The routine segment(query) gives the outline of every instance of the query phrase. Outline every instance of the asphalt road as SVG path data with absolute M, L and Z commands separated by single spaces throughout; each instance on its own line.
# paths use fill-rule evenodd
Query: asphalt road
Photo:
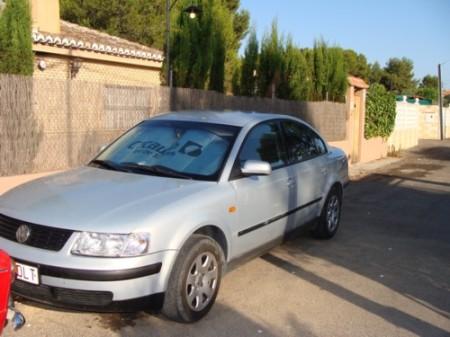
M 315 241 L 304 232 L 260 258 L 255 259 L 230 272 L 225 278 L 215 307 L 205 319 L 193 325 L 184 325 L 170 322 L 158 315 L 141 312 L 133 315 L 74 313 L 37 307 L 28 302 L 18 305 L 28 319 L 27 326 L 14 335 L 39 337 L 50 336 L 223 336 L 410 336 L 450 336 L 450 142 L 427 141 L 402 156 L 401 160 L 351 184 L 346 191 L 345 204 L 340 231 L 332 241 Z M 13 336 L 12 330 L 6 329 L 6 336 Z

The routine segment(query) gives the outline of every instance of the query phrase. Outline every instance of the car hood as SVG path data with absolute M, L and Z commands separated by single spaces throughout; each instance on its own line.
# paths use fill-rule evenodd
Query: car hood
M 75 230 L 96 231 L 120 233 L 128 233 L 141 226 L 143 222 L 159 210 L 173 206 L 183 199 L 216 185 L 216 183 L 154 176 L 114 171 L 91 167 L 81 168 L 38 179 L 19 186 L 0 196 L 0 213 L 10 217 L 37 224 Z

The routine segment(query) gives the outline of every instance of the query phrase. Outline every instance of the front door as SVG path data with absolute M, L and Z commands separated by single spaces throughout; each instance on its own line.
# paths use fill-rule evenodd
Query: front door
M 293 194 L 295 184 L 288 172 L 286 151 L 283 143 L 280 125 L 278 121 L 269 121 L 255 126 L 249 133 L 242 146 L 235 165 L 235 173 L 248 160 L 260 160 L 270 163 L 273 172 L 267 176 L 252 176 L 246 177 L 238 174 L 232 178 L 231 184 L 236 193 L 237 203 L 238 224 L 234 229 L 235 243 L 234 257 L 238 257 L 259 247 L 283 236 L 286 230 L 287 220 L 287 214 Z

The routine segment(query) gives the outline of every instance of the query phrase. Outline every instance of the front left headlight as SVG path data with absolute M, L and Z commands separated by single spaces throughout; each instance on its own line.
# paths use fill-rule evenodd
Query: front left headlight
M 150 237 L 149 233 L 112 234 L 105 233 L 81 232 L 78 238 L 72 248 L 71 253 L 75 255 L 80 255 L 102 257 L 129 257 L 142 255 L 148 253 L 150 245 Z

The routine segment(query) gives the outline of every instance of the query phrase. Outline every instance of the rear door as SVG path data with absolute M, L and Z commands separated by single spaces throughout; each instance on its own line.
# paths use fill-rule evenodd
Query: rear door
M 283 130 L 285 137 L 291 173 L 295 180 L 295 189 L 297 204 L 296 208 L 290 212 L 294 215 L 294 221 L 290 221 L 289 228 L 298 226 L 311 220 L 319 214 L 320 201 L 324 198 L 324 191 L 327 173 L 327 168 L 326 147 L 324 142 L 318 134 L 305 124 L 292 120 L 286 120 L 282 122 Z
M 283 236 L 286 230 L 287 220 L 286 214 L 293 205 L 289 204 L 295 193 L 293 179 L 289 175 L 289 170 L 287 166 L 287 156 L 282 137 L 281 127 L 279 121 L 269 121 L 257 125 L 249 132 L 240 150 L 231 178 L 231 184 L 236 192 L 238 223 L 234 229 L 235 243 L 234 257 L 237 257 Z M 267 176 L 241 176 L 240 169 L 246 160 L 260 160 L 270 163 L 273 172 Z

